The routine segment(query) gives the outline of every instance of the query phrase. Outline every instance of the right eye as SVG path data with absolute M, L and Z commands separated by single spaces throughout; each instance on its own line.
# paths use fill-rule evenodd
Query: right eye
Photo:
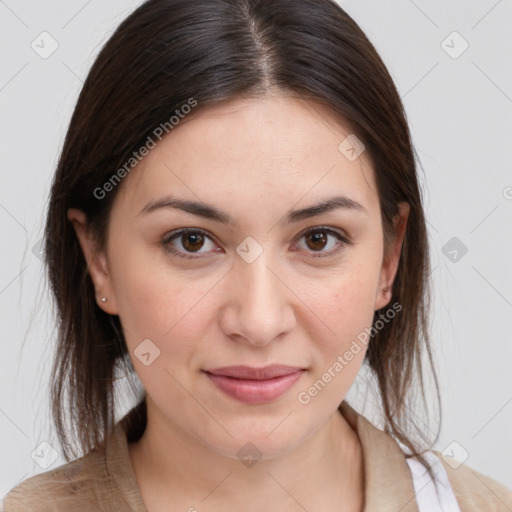
M 170 233 L 163 238 L 162 243 L 165 249 L 171 253 L 179 257 L 193 259 L 199 258 L 190 254 L 210 252 L 208 250 L 204 251 L 199 250 L 204 246 L 205 240 L 209 240 L 213 243 L 212 239 L 208 235 L 206 231 L 196 228 L 184 228 Z

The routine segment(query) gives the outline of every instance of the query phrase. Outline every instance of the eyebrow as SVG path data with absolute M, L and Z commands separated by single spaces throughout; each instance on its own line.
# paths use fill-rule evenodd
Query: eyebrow
M 154 201 L 150 201 L 141 211 L 139 215 L 146 215 L 152 212 L 162 209 L 178 209 L 197 216 L 231 226 L 236 224 L 235 220 L 227 213 L 203 202 L 179 199 L 171 196 L 167 196 Z M 304 208 L 288 212 L 280 223 L 283 224 L 288 224 L 296 222 L 336 210 L 341 208 L 367 214 L 368 212 L 364 206 L 356 201 L 345 196 L 334 196 L 314 205 Z

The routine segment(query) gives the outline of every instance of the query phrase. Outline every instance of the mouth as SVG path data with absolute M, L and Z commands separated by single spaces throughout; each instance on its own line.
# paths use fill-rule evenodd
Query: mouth
M 248 404 L 260 404 L 272 402 L 281 396 L 297 382 L 305 371 L 305 368 L 283 365 L 272 365 L 261 368 L 257 368 L 246 366 L 233 366 L 206 370 L 202 370 L 214 385 L 221 391 L 240 402 Z

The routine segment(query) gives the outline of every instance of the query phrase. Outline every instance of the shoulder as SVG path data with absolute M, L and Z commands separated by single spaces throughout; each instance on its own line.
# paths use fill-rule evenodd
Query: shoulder
M 98 511 L 98 498 L 101 490 L 99 484 L 101 482 L 108 483 L 108 475 L 105 464 L 105 458 L 95 453 L 92 453 L 49 471 L 32 476 L 23 481 L 9 491 L 0 504 L 0 512 L 56 512 L 74 510 L 80 510 L 81 512 Z
M 488 512 L 510 512 L 512 509 L 512 491 L 495 480 L 475 470 L 471 467 L 465 464 L 461 464 L 454 459 L 442 455 L 439 451 L 433 450 L 433 452 L 440 460 L 445 470 L 454 494 L 459 504 L 461 512 L 474 512 L 484 510 Z

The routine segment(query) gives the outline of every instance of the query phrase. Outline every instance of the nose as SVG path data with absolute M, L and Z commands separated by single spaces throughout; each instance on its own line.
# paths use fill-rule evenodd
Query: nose
M 228 336 L 258 347 L 262 347 L 279 337 L 291 331 L 296 322 L 293 305 L 293 300 L 295 296 L 287 284 L 284 273 L 270 257 L 270 251 L 264 251 L 256 260 L 249 263 L 241 257 L 237 257 L 228 277 L 229 281 L 221 321 L 223 332 Z

